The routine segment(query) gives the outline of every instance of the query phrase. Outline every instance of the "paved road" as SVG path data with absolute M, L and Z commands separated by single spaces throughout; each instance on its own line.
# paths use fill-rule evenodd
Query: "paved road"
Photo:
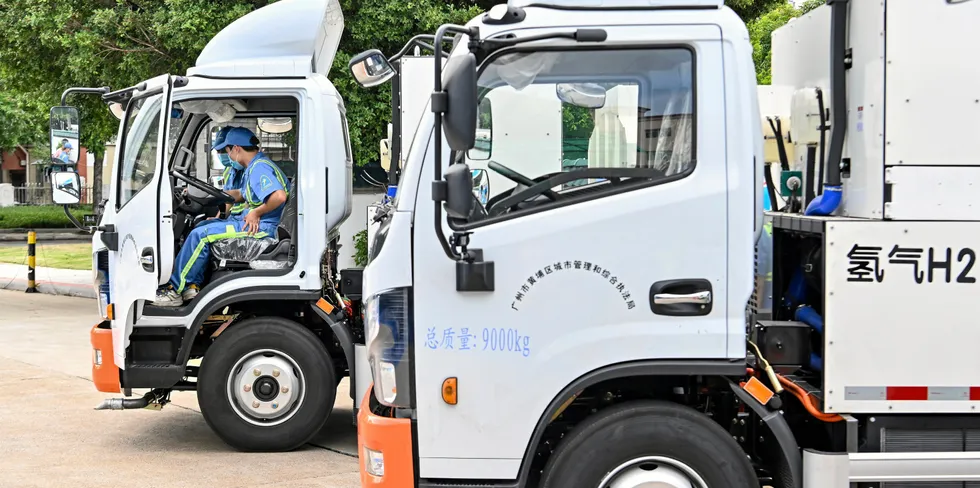
M 308 446 L 295 452 L 268 454 L 240 453 L 227 447 L 207 428 L 192 392 L 174 393 L 173 402 L 160 411 L 96 411 L 92 409 L 106 396 L 96 391 L 90 381 L 90 350 L 88 330 L 97 320 L 93 300 L 0 290 L 0 334 L 4 347 L 0 348 L 0 487 L 96 487 L 150 484 L 156 488 L 169 487 L 215 488 L 265 486 L 343 488 L 358 487 L 355 428 L 351 424 L 351 405 L 345 381 L 338 390 L 338 404 L 326 429 Z

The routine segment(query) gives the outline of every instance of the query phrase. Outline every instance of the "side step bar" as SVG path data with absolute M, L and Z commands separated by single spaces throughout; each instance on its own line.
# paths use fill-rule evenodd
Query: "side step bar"
M 846 488 L 850 483 L 865 482 L 905 482 L 980 481 L 980 452 L 881 453 L 828 453 L 806 449 L 803 454 L 804 488 Z

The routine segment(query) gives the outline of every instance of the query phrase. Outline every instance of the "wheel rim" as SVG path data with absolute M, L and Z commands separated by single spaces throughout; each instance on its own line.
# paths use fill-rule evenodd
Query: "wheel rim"
M 708 488 L 703 479 L 691 468 L 684 463 L 677 460 L 658 456 L 648 456 L 627 461 L 608 473 L 599 484 L 599 488 Z
M 238 416 L 249 423 L 260 426 L 275 426 L 287 421 L 299 410 L 305 397 L 306 383 L 302 370 L 290 356 L 278 350 L 263 349 L 251 352 L 241 357 L 231 369 L 227 379 L 227 394 L 229 402 Z

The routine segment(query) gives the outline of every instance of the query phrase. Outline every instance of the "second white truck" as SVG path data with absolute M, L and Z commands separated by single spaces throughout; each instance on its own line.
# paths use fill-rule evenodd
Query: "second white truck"
M 358 432 L 363 487 L 806 487 L 964 487 L 980 481 L 980 406 L 975 243 L 980 237 L 974 187 L 980 184 L 980 160 L 968 142 L 980 129 L 979 74 L 971 51 L 980 41 L 980 1 L 831 1 L 774 33 L 772 81 L 788 99 L 772 104 L 780 113 L 761 113 L 749 35 L 744 23 L 720 0 L 512 0 L 462 25 L 442 25 L 433 38 L 437 58 L 428 110 L 415 132 L 394 199 L 383 211 L 364 276 L 365 332 L 374 388 L 362 399 Z M 586 165 L 572 169 L 556 164 L 552 130 L 582 119 L 592 124 Z M 772 224 L 772 297 L 769 311 L 748 306 L 757 283 L 756 248 L 768 219 Z M 794 146 L 766 176 L 762 122 L 775 115 L 772 132 Z M 512 183 L 483 200 L 473 193 L 472 170 L 479 164 Z M 535 117 L 539 100 L 563 107 L 542 125 L 511 125 Z M 354 75 L 374 85 L 391 75 L 383 56 L 373 56 L 371 78 Z M 774 211 L 763 214 L 763 191 L 769 191 Z M 478 143 L 478 131 L 490 127 L 490 138 Z M 496 104 L 515 96 L 525 104 Z

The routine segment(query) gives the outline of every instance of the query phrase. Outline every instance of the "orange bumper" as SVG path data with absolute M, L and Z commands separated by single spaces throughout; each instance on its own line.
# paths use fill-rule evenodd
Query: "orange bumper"
M 412 447 L 411 420 L 382 417 L 371 413 L 370 398 L 373 393 L 373 384 L 361 402 L 358 414 L 358 450 L 362 488 L 370 487 L 391 488 L 411 488 L 415 486 Z M 368 464 L 383 458 L 383 474 L 378 476 L 367 469 Z
M 93 348 L 92 365 L 92 379 L 97 391 L 109 393 L 120 393 L 120 377 L 118 368 L 114 362 L 114 357 L 111 326 L 110 321 L 103 321 L 92 328 L 90 333 L 91 343 Z

